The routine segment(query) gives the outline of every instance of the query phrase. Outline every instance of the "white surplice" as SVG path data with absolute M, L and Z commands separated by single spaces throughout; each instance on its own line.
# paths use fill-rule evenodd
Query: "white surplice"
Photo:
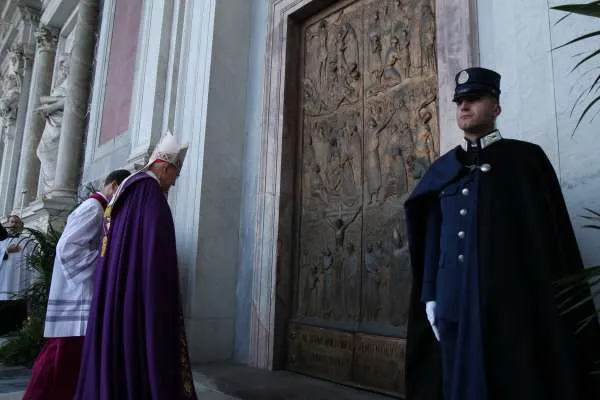
M 0 300 L 11 300 L 17 294 L 21 294 L 23 290 L 27 288 L 31 282 L 32 274 L 26 263 L 27 245 L 30 241 L 26 238 L 20 237 L 10 237 L 0 242 Z M 19 245 L 19 251 L 9 253 L 7 250 L 12 245 Z
M 103 208 L 98 200 L 90 198 L 86 200 L 69 215 L 66 225 L 57 245 L 56 254 L 49 297 L 44 336 L 51 337 L 85 336 L 87 324 L 93 291 L 93 278 L 96 267 L 102 233 Z

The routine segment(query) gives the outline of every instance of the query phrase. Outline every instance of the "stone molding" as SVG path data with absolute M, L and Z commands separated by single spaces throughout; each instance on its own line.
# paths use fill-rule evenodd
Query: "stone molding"
M 36 39 L 37 46 L 37 50 L 41 52 L 45 52 L 56 51 L 58 40 L 58 31 L 54 28 L 44 25 L 40 25 L 38 29 L 34 34 Z
M 40 20 L 40 10 L 34 8 L 28 5 L 23 1 L 19 1 L 18 6 L 21 17 L 23 21 L 34 24 L 38 24 Z

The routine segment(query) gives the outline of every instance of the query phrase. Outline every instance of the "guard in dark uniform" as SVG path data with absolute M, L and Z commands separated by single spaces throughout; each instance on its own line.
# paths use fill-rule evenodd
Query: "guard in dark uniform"
M 522 400 L 583 400 L 600 399 L 600 384 L 597 377 L 589 374 L 596 360 L 600 360 L 600 328 L 595 320 L 576 336 L 576 324 L 586 314 L 595 312 L 590 301 L 570 315 L 561 315 L 558 309 L 553 282 L 566 274 L 581 270 L 583 266 L 559 184 L 552 166 L 540 146 L 518 140 L 504 139 L 496 128 L 496 119 L 500 114 L 500 74 L 485 68 L 469 68 L 457 73 L 454 100 L 457 105 L 457 121 L 465 136 L 465 142 L 436 160 L 405 204 L 414 280 L 409 318 L 406 375 L 408 400 Z

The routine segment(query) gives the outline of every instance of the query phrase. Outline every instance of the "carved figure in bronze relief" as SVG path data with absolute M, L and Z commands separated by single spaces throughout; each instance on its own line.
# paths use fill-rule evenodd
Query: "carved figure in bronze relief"
M 320 311 L 322 316 L 325 318 L 330 318 L 333 308 L 334 278 L 333 279 L 334 267 L 334 255 L 328 247 L 322 251 L 321 258 L 322 264 L 322 277 L 323 275 L 321 290 L 321 307 Z
M 357 250 L 355 245 L 351 242 L 347 242 L 344 247 L 343 266 L 343 281 L 344 303 L 344 308 L 347 319 L 353 320 L 358 317 L 359 296 L 360 262 L 359 258 L 360 254 Z
M 351 218 L 345 223 L 341 218 L 336 218 L 333 224 L 330 220 L 326 220 L 329 226 L 334 230 L 335 236 L 336 249 L 341 250 L 344 245 L 345 232 L 351 223 L 353 223 L 362 210 L 359 208 Z
M 422 56 L 421 61 L 421 66 L 423 70 L 423 73 L 428 72 L 436 72 L 436 49 L 435 34 L 436 30 L 435 19 L 431 5 L 424 5 L 422 9 L 421 24 L 421 52 Z
M 390 290 L 389 295 L 391 299 L 390 320 L 393 326 L 406 326 L 408 318 L 408 309 L 405 305 L 409 303 L 410 295 L 410 285 L 411 281 L 410 260 L 410 256 L 408 244 L 403 238 L 399 225 L 393 228 L 392 240 L 393 246 L 391 269 L 392 267 Z

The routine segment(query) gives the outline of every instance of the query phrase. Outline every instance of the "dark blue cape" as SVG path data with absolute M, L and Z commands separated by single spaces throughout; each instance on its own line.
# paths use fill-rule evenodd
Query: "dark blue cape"
M 540 146 L 516 140 L 503 139 L 482 151 L 480 163 L 489 163 L 492 167 L 488 178 L 479 183 L 477 195 L 477 247 L 470 249 L 477 260 L 480 319 L 488 400 L 585 400 L 600 399 L 600 381 L 589 373 L 600 356 L 600 329 L 595 320 L 575 336 L 575 327 L 585 313 L 593 313 L 593 305 L 589 301 L 576 312 L 565 315 L 559 313 L 554 282 L 563 276 L 583 270 L 581 258 L 559 184 L 552 166 Z M 428 234 L 426 221 L 432 207 L 437 205 L 439 192 L 460 177 L 463 167 L 459 160 L 461 149 L 457 147 L 438 159 L 427 172 L 405 204 L 407 226 L 413 272 L 413 280 L 407 337 L 406 382 L 408 400 L 441 400 L 441 365 L 439 348 L 426 317 L 421 295 L 425 254 L 425 240 Z

